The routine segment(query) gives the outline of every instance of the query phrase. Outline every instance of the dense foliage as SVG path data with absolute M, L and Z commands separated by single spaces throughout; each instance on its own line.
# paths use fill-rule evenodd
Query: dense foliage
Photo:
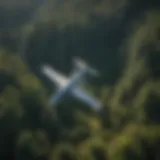
M 160 43 L 160 13 L 158 9 L 159 5 L 158 1 L 153 1 L 152 6 L 147 0 L 142 6 L 139 2 L 130 0 L 113 1 L 109 0 L 82 0 L 54 1 L 49 0 L 44 3 L 41 1 L 24 1 L 14 0 L 14 5 L 8 1 L 0 2 L 1 11 L 0 15 L 4 15 L 5 20 L 0 23 L 0 44 L 1 48 L 0 53 L 0 126 L 1 130 L 0 137 L 0 159 L 33 160 L 114 160 L 156 160 L 160 159 L 160 85 L 160 68 L 159 63 Z M 65 100 L 57 106 L 50 106 L 47 101 L 51 91 L 52 85 L 40 72 L 39 67 L 45 63 L 49 63 L 60 70 L 68 74 L 72 66 L 71 58 L 76 55 L 83 57 L 102 72 L 100 79 L 93 80 L 88 87 L 88 90 L 96 95 L 102 101 L 103 105 L 101 112 L 97 113 L 81 102 L 70 98 Z M 23 15 L 22 17 L 15 14 L 19 11 Z

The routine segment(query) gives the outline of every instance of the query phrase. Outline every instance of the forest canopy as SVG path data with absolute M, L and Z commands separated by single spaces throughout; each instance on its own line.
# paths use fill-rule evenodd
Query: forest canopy
M 32 160 L 120 160 L 142 160 L 159 159 L 160 141 L 160 91 L 159 67 L 160 39 L 160 13 L 157 7 L 159 2 L 153 1 L 152 7 L 148 7 L 148 0 L 142 7 L 137 1 L 125 0 L 118 1 L 104 0 L 99 1 L 91 0 L 46 1 L 46 3 L 35 1 L 30 1 L 26 2 L 15 0 L 14 7 L 10 1 L 4 1 L 0 2 L 0 6 L 4 10 L 0 14 L 8 13 L 4 15 L 5 21 L 0 22 L 0 129 L 1 127 L 0 139 L 1 159 Z M 51 106 L 48 102 L 49 94 L 56 89 L 40 72 L 39 67 L 45 63 L 51 64 L 55 68 L 63 72 L 67 75 L 72 67 L 71 61 L 72 57 L 77 55 L 85 59 L 99 70 L 101 75 L 98 79 L 94 80 L 87 86 L 88 92 L 92 93 L 99 98 L 103 105 L 101 112 L 97 113 L 86 105 L 73 98 L 66 99 L 57 106 Z M 15 7 L 17 11 L 25 8 L 27 12 L 23 13 L 22 19 L 15 14 Z

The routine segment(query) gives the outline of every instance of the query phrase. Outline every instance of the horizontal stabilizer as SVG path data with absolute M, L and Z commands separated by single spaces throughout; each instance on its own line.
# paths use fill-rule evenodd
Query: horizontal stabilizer
M 74 65 L 78 68 L 80 69 L 83 68 L 87 67 L 87 64 L 82 60 L 78 57 L 74 57 L 73 60 Z
M 86 62 L 85 62 L 81 59 L 78 57 L 74 57 L 73 60 L 73 62 L 76 68 L 78 69 L 82 69 L 86 68 L 92 76 L 99 76 L 99 72 L 96 70 L 88 66 Z

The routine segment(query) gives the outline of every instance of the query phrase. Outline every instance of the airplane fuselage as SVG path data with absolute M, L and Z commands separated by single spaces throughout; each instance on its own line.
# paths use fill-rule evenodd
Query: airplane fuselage
M 76 68 L 77 66 L 77 70 L 73 72 L 71 76 L 69 77 L 67 77 L 53 69 L 49 66 L 43 66 L 42 71 L 52 82 L 54 82 L 57 87 L 58 90 L 57 90 L 56 94 L 53 93 L 50 99 L 50 101 L 51 105 L 55 105 L 61 101 L 63 97 L 65 97 L 68 95 L 70 95 L 79 99 L 80 100 L 81 100 L 92 106 L 93 108 L 97 110 L 100 108 L 101 104 L 96 98 L 87 94 L 86 93 L 83 89 L 81 85 L 82 83 L 83 85 L 87 77 L 86 76 L 88 75 L 97 76 L 97 71 L 91 68 L 82 61 L 78 60 L 78 62 L 76 59 L 75 64 Z
M 87 73 L 87 69 L 81 69 L 76 73 L 74 74 L 76 75 L 72 75 L 74 76 L 69 78 L 71 79 L 67 85 L 66 89 L 67 88 L 70 88 L 75 87 L 73 86 L 83 81 L 82 77 L 83 79 L 85 77 Z
M 62 96 L 67 95 L 68 92 L 69 94 L 70 90 L 71 90 L 75 87 L 76 87 L 77 84 L 81 82 L 82 82 L 82 78 L 87 74 L 87 70 L 88 69 L 85 68 L 81 69 L 70 78 L 71 79 L 68 84 L 67 82 L 65 85 L 59 86 L 59 90 L 56 96 L 52 96 L 54 97 L 50 99 L 53 101 L 50 103 L 54 104 L 58 103 L 60 100 Z

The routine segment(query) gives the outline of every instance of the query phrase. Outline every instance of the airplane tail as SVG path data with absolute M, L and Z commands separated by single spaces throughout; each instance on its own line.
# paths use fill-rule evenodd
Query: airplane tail
M 83 68 L 87 67 L 87 65 L 83 60 L 78 57 L 74 57 L 73 60 L 73 64 L 74 62 L 75 67 L 79 68 Z
M 99 72 L 97 70 L 90 68 L 89 67 L 90 73 L 90 74 L 97 77 L 98 75 L 99 77 Z
M 75 57 L 73 58 L 73 62 L 75 66 L 75 67 L 79 69 L 86 68 L 88 69 L 90 74 L 94 76 L 99 76 L 99 72 L 96 70 L 88 66 L 86 62 L 85 62 L 81 59 L 77 57 Z

